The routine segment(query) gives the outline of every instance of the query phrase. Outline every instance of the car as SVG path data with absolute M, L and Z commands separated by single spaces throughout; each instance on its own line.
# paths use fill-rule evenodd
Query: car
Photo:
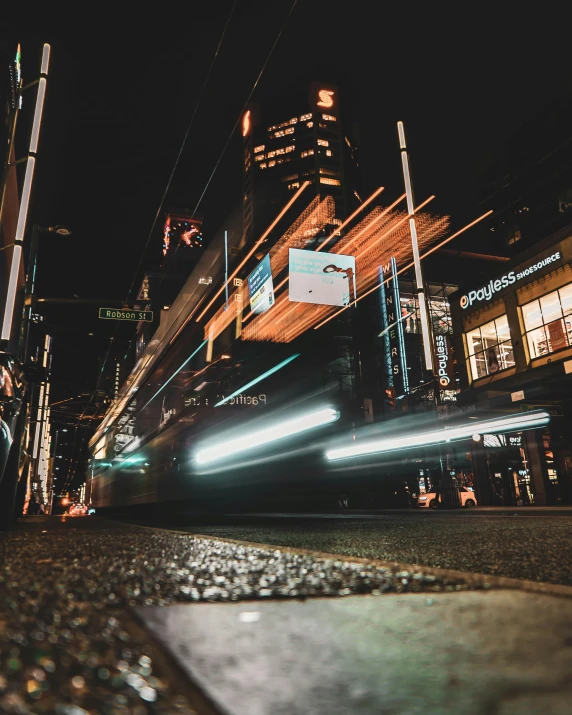
M 467 508 L 473 508 L 478 504 L 473 490 L 465 487 L 459 487 L 459 495 L 461 502 L 461 506 Z M 418 506 L 421 508 L 436 508 L 438 503 L 438 497 L 437 492 L 433 491 L 431 492 L 419 495 L 418 500 Z
M 72 504 L 69 508 L 66 514 L 68 516 L 84 516 L 88 515 L 88 509 L 86 505 L 80 504 Z

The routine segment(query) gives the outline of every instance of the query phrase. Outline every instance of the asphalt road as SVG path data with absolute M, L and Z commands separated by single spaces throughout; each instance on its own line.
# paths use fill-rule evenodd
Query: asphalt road
M 180 522 L 160 525 L 176 529 L 224 538 L 314 550 L 335 554 L 400 562 L 572 586 L 572 516 L 548 515 L 544 512 L 523 512 L 490 511 L 478 513 L 474 511 L 467 513 L 398 513 L 377 515 L 353 514 L 316 515 L 310 518 L 297 515 L 262 516 L 258 515 L 240 516 L 214 520 L 210 523 Z

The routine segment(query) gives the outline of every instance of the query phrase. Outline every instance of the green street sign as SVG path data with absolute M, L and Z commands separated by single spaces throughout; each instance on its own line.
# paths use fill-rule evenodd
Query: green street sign
M 112 319 L 126 321 L 137 321 L 135 322 L 144 321 L 151 322 L 153 319 L 153 311 L 145 311 L 125 309 L 119 309 L 99 308 L 99 319 Z

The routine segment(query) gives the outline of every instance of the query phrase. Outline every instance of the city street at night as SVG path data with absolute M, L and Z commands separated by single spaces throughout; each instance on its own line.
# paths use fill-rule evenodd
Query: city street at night
M 153 23 L 68 28 L 60 18 L 0 26 L 0 714 L 41 715 L 568 715 L 572 712 L 572 103 L 568 25 L 542 5 L 531 14 L 500 6 L 463 15 L 428 3 L 406 9 L 368 0 L 219 0 L 153 8 Z

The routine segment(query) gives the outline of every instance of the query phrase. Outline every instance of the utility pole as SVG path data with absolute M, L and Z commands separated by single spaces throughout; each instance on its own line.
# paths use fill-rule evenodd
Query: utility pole
M 403 121 L 397 124 L 404 180 L 414 263 L 416 288 L 420 315 L 425 370 L 431 371 L 435 405 L 436 410 L 440 403 L 439 381 L 436 368 L 432 328 L 419 252 L 415 214 L 415 205 Z M 440 446 L 439 453 L 441 476 L 440 486 L 442 497 L 442 505 L 453 506 L 461 506 L 458 488 L 453 485 L 448 464 L 444 466 Z

